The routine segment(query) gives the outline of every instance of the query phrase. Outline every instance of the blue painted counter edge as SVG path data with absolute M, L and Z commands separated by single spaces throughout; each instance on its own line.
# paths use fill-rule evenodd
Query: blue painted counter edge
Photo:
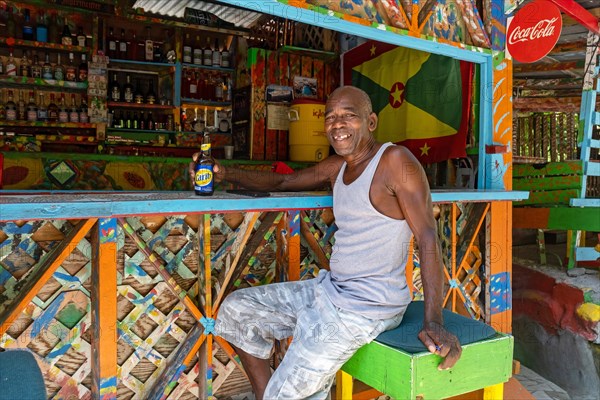
M 212 197 L 202 198 L 188 192 L 56 192 L 52 193 L 35 191 L 0 191 L 0 221 L 46 219 L 69 219 L 142 215 L 210 213 L 235 211 L 315 209 L 332 207 L 333 203 L 331 195 L 325 192 L 273 193 L 270 197 L 260 198 L 252 198 L 219 192 Z M 451 191 L 433 191 L 432 198 L 435 203 L 444 203 L 458 201 L 515 201 L 529 197 L 528 192 L 518 191 L 509 192 L 503 191 L 474 191 L 461 192 Z

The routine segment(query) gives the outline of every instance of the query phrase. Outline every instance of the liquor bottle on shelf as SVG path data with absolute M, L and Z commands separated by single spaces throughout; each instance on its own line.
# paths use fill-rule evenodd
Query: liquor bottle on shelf
M 64 22 L 63 29 L 61 37 L 61 43 L 64 45 L 72 45 L 73 43 L 71 33 L 66 16 L 64 18 Z
M 42 78 L 42 68 L 43 68 L 39 61 L 38 55 L 36 54 L 35 53 L 33 62 L 31 66 L 31 77 L 34 78 Z
M 206 66 L 212 66 L 212 51 L 210 41 L 210 39 L 207 35 L 206 39 L 206 43 L 205 46 L 203 50 L 203 65 Z
M 8 93 L 8 97 L 7 101 L 5 105 L 5 117 L 7 121 L 16 121 L 17 119 L 17 109 L 15 101 L 14 103 L 13 91 L 9 89 Z
M 50 63 L 49 59 L 49 55 L 46 51 L 45 56 L 45 61 L 42 67 L 42 78 L 45 79 L 53 79 L 54 77 L 52 65 Z
M 44 97 L 44 92 L 40 90 L 39 94 L 39 98 L 37 114 L 37 120 L 40 121 L 46 121 L 48 118 L 48 112 L 46 104 Z
M 183 62 L 186 63 L 192 63 L 192 45 L 190 41 L 190 34 L 186 33 L 185 39 L 183 45 Z
M 34 39 L 34 31 L 33 26 L 31 22 L 31 18 L 30 11 L 27 7 L 23 11 L 24 17 L 22 29 L 23 35 L 23 39 L 33 41 Z
M 0 75 L 4 75 L 5 73 L 5 68 L 4 63 L 2 58 L 0 58 Z
M 151 61 L 158 62 L 164 62 L 163 58 L 164 56 L 162 50 L 162 43 L 158 41 L 153 41 L 153 60 Z
M 75 99 L 75 95 L 73 92 L 71 95 L 71 102 L 69 110 L 69 121 L 77 123 L 80 122 L 79 117 L 80 111 L 77 106 L 76 103 Z
M 23 97 L 23 92 L 19 90 L 19 100 L 17 104 L 17 116 L 18 120 L 24 121 L 27 120 L 27 115 L 26 104 Z
M 117 75 L 115 72 L 113 75 L 113 79 L 110 88 L 110 100 L 114 102 L 120 102 L 121 100 L 121 89 L 117 79 Z
M 154 89 L 153 80 L 150 80 L 149 84 L 149 88 L 148 93 L 146 96 L 146 103 L 149 104 L 155 104 L 156 100 L 156 95 L 154 91 Z
M 204 100 L 208 100 L 207 96 L 207 92 L 206 81 L 204 75 L 200 73 L 201 74 L 198 74 L 197 84 L 198 88 L 198 99 Z
M 233 91 L 232 85 L 232 81 L 230 77 L 227 78 L 226 95 L 226 99 L 224 99 L 228 102 L 232 101 L 232 89 Z
M 123 59 L 128 59 L 128 42 L 125 36 L 125 29 L 121 29 L 121 34 L 119 44 L 119 53 L 118 58 Z
M 223 79 L 218 77 L 215 81 L 215 100 L 219 102 L 223 102 L 224 100 L 224 92 L 223 85 L 224 87 Z
M 189 93 L 188 97 L 190 98 L 197 99 L 199 98 L 197 82 L 197 77 L 198 73 L 196 71 L 195 75 L 194 73 L 191 74 L 191 78 L 189 81 Z
M 82 82 L 86 82 L 88 78 L 88 67 L 87 58 L 85 53 L 81 53 L 81 63 L 79 64 L 78 75 L 78 81 Z
M 134 95 L 134 102 L 137 104 L 143 104 L 144 100 L 144 97 L 141 91 L 141 86 L 139 80 L 140 79 L 136 80 L 136 83 Z
M 132 123 L 131 112 L 127 110 L 124 122 L 124 128 L 128 129 L 132 129 Z
M 66 81 L 75 82 L 77 79 L 77 68 L 74 63 L 74 55 L 73 53 L 69 53 L 69 60 L 67 65 L 65 69 L 65 79 Z
M 144 60 L 149 62 L 153 61 L 154 57 L 154 43 L 151 37 L 151 27 L 147 25 L 146 30 L 145 51 L 145 55 Z
M 3 94 L 1 90 L 0 93 L 0 121 L 4 121 L 6 118 L 6 114 L 5 105 L 3 101 Z
M 132 38 L 128 47 L 129 47 L 129 57 L 127 57 L 131 60 L 138 61 L 140 60 L 139 54 L 141 53 L 139 49 L 139 44 L 136 32 L 132 30 Z
M 36 31 L 36 40 L 39 42 L 47 42 L 48 40 L 48 33 L 47 18 L 45 12 L 44 13 L 43 11 L 39 13 L 37 22 Z
M 127 74 L 126 77 L 126 82 L 124 86 L 123 87 L 123 100 L 128 103 L 132 103 L 134 100 L 134 88 L 132 84 L 131 83 L 131 78 L 129 74 Z
M 69 110 L 67 107 L 65 98 L 64 93 L 61 95 L 60 106 L 58 112 L 58 121 L 62 123 L 66 123 L 69 122 Z
M 116 117 L 114 127 L 117 128 L 121 128 L 121 129 L 125 127 L 125 123 L 124 116 L 123 112 L 119 110 L 119 111 Z
M 114 36 L 114 31 L 112 27 L 109 27 L 109 33 L 107 38 L 106 47 L 107 56 L 110 58 L 116 58 L 116 51 L 117 49 L 116 44 L 116 40 Z
M 7 18 L 6 26 L 7 30 L 7 34 L 9 38 L 16 38 L 16 25 L 15 18 L 13 12 L 13 6 L 8 4 L 6 4 Z
M 35 102 L 35 98 L 34 91 L 30 91 L 29 94 L 29 101 L 27 105 L 27 121 L 32 122 L 37 122 L 38 112 L 37 106 Z
M 146 122 L 147 124 L 145 113 L 142 109 L 141 114 L 138 122 L 138 126 L 140 130 L 145 130 L 147 129 Z
M 47 108 L 48 108 L 48 122 L 57 122 L 59 117 L 59 111 L 58 107 L 55 102 L 55 95 L 54 93 L 50 93 L 50 101 Z
M 221 53 L 221 67 L 225 68 L 229 68 L 230 66 L 230 53 L 229 48 L 227 44 L 227 39 L 226 39 L 223 44 L 223 49 Z
M 162 61 L 172 64 L 176 62 L 177 57 L 176 52 L 173 48 L 173 43 L 174 39 L 170 30 L 164 28 L 163 33 L 163 37 L 165 38 L 161 47 L 162 51 L 162 57 L 163 57 Z
M 28 56 L 27 57 L 28 52 L 24 50 L 23 55 L 22 59 L 21 57 L 20 70 L 20 76 L 26 77 L 30 77 L 31 75 L 31 67 Z
M 215 42 L 214 47 L 212 51 L 212 66 L 215 67 L 220 67 L 221 65 L 221 54 L 219 46 L 219 42 L 218 38 L 215 38 Z
M 152 111 L 149 111 L 148 117 L 146 123 L 146 129 L 149 130 L 154 130 L 156 129 Z
M 13 52 L 12 47 L 9 51 L 9 57 L 7 61 L 6 68 L 6 75 L 11 76 L 17 76 L 17 65 L 13 55 Z
M 79 110 L 79 122 L 82 123 L 88 123 L 89 121 L 88 108 L 86 97 L 85 95 L 82 95 L 81 100 L 81 104 Z
M 48 25 L 48 42 L 53 43 L 59 43 L 57 15 L 56 13 L 52 13 Z
M 57 62 L 55 66 L 54 67 L 54 79 L 56 80 L 63 81 L 65 78 L 65 70 L 61 62 L 61 57 L 60 52 L 57 56 Z
M 196 35 L 196 38 L 194 43 L 193 56 L 193 63 L 197 65 L 202 65 L 203 63 L 203 49 L 200 40 L 200 35 Z
M 190 96 L 190 82 L 191 78 L 190 69 L 188 68 L 183 70 L 181 85 L 181 97 L 185 98 L 189 98 Z
M 77 41 L 77 45 L 81 47 L 86 47 L 87 38 L 85 34 L 84 35 L 83 27 L 79 26 L 78 29 L 77 38 L 76 36 Z
M 132 129 L 136 129 L 136 130 L 140 129 L 139 118 L 138 112 L 136 111 L 134 111 L 131 126 L 132 124 Z

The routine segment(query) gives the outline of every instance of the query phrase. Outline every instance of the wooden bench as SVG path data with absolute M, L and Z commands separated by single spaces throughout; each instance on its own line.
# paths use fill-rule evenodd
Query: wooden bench
M 459 337 L 463 350 L 461 357 L 455 366 L 448 370 L 441 371 L 436 368 L 441 361 L 441 356 L 430 353 L 419 340 L 417 336 L 423 324 L 423 302 L 413 302 L 409 307 L 399 327 L 383 333 L 371 343 L 362 347 L 342 368 L 337 377 L 337 399 L 343 400 L 352 399 L 353 377 L 377 390 L 396 399 L 433 399 L 437 400 L 483 389 L 485 399 L 503 399 L 503 384 L 512 376 L 513 354 L 513 336 L 497 333 L 484 323 L 444 310 L 444 319 L 447 329 Z
M 540 261 L 545 264 L 545 249 L 543 239 L 543 230 L 592 231 L 600 231 L 600 208 L 597 203 L 588 202 L 591 206 L 578 206 L 579 200 L 583 197 L 582 188 L 584 165 L 583 160 L 556 162 L 538 164 L 513 164 L 513 190 L 526 190 L 530 192 L 529 199 L 514 204 L 513 211 L 513 228 L 521 228 L 538 229 L 538 243 L 540 247 Z M 574 268 L 576 261 L 592 261 L 600 257 L 600 253 L 592 247 L 576 249 L 577 241 L 577 236 L 571 233 L 567 249 L 568 268 Z

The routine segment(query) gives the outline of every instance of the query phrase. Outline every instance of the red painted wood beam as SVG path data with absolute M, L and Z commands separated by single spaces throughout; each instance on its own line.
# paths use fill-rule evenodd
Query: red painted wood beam
M 598 24 L 598 19 L 592 14 L 580 5 L 573 0 L 550 0 L 560 8 L 564 12 L 580 23 L 585 27 L 596 34 L 600 34 L 600 30 Z

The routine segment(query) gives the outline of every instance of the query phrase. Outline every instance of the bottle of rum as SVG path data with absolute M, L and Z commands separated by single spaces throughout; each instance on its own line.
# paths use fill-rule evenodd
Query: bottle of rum
M 153 82 L 151 79 L 149 83 L 149 88 L 148 93 L 146 97 L 146 103 L 149 104 L 155 104 L 156 100 L 156 95 L 154 91 L 154 87 Z
M 192 45 L 190 41 L 190 34 L 186 33 L 185 39 L 183 45 L 183 62 L 186 63 L 192 63 Z
M 7 121 L 16 121 L 17 119 L 17 109 L 15 101 L 14 103 L 13 91 L 9 89 L 8 93 L 8 97 L 7 101 L 5 105 L 5 116 Z
M 19 100 L 17 104 L 17 116 L 18 120 L 24 121 L 27 120 L 27 111 L 26 104 L 23 97 L 23 92 L 19 90 Z
M 202 65 L 203 63 L 203 50 L 200 39 L 200 35 L 196 35 L 196 38 L 194 43 L 193 56 L 193 63 L 197 65 Z
M 57 122 L 59 117 L 59 111 L 58 107 L 55 102 L 55 94 L 51 92 L 50 97 L 50 101 L 48 105 L 48 122 Z
M 86 47 L 87 38 L 85 34 L 84 33 L 83 29 L 80 25 L 78 28 L 78 33 L 76 38 L 77 40 L 77 45 L 81 47 Z
M 114 36 L 114 31 L 112 27 L 109 27 L 109 32 L 107 40 L 106 48 L 107 54 L 109 58 L 116 58 L 116 51 L 117 49 L 116 44 L 116 40 Z
M 196 71 L 195 75 L 194 73 L 191 74 L 191 78 L 189 81 L 189 98 L 198 99 L 199 97 L 197 82 L 197 77 L 198 73 Z
M 47 112 L 47 108 L 44 97 L 44 92 L 40 90 L 39 94 L 39 98 L 37 114 L 37 120 L 40 121 L 46 121 L 48 118 Z
M 154 60 L 154 43 L 151 37 L 151 27 L 147 25 L 146 30 L 145 51 L 145 55 L 144 60 L 150 62 Z
M 31 20 L 30 10 L 26 7 L 23 11 L 24 15 L 24 19 L 22 28 L 23 34 L 23 39 L 33 41 L 34 39 L 34 31 L 33 26 Z
M 58 121 L 62 123 L 66 123 L 69 122 L 69 110 L 66 104 L 65 98 L 64 94 L 61 95 L 60 106 L 58 112 Z
M 47 18 L 46 13 L 42 11 L 38 16 L 37 24 L 36 29 L 36 40 L 39 42 L 47 42 L 48 40 L 48 33 Z
M 27 105 L 27 121 L 32 122 L 33 122 L 37 121 L 38 113 L 37 104 L 36 106 L 34 91 L 30 91 L 29 94 L 29 101 Z
M 87 54 L 83 53 L 81 55 L 81 62 L 79 66 L 78 73 L 78 81 L 81 82 L 86 82 L 88 78 L 88 65 L 86 55 Z
M 39 61 L 38 55 L 36 54 L 35 53 L 33 62 L 31 66 L 31 77 L 34 78 L 42 78 L 42 66 Z
M 11 76 L 17 76 L 17 65 L 15 60 L 13 56 L 13 52 L 12 47 L 9 51 L 9 57 L 7 61 L 6 68 L 6 75 Z
M 118 58 L 123 59 L 128 59 L 128 51 L 129 45 L 128 47 L 128 42 L 125 36 L 125 29 L 121 29 L 121 34 L 119 44 L 119 53 Z
M 229 68 L 230 66 L 230 53 L 229 48 L 227 45 L 227 40 L 224 41 L 223 49 L 221 53 L 221 67 L 225 68 Z
M 73 53 L 69 53 L 69 60 L 65 70 L 65 79 L 66 81 L 75 82 L 77 79 L 77 68 L 75 64 L 74 63 L 74 57 Z
M 69 110 L 69 121 L 77 123 L 81 121 L 79 119 L 80 117 L 80 111 L 77 106 L 75 99 L 75 95 L 73 92 L 71 95 L 71 102 Z
M 85 95 L 82 95 L 80 108 L 79 109 L 79 122 L 82 123 L 89 123 L 88 108 L 86 97 Z
M 6 25 L 7 31 L 7 37 L 12 38 L 16 38 L 16 23 L 15 18 L 13 12 L 13 6 L 6 3 L 7 19 Z
M 55 66 L 54 67 L 54 79 L 56 80 L 63 81 L 65 78 L 65 70 L 63 66 L 61 61 L 61 57 L 60 52 L 57 56 L 57 62 Z
M 134 100 L 134 88 L 132 84 L 131 83 L 131 79 L 129 74 L 127 74 L 126 77 L 126 83 L 123 88 L 123 95 L 124 101 L 128 103 L 132 103 Z
M 27 55 L 28 53 L 29 52 L 25 51 L 22 58 L 21 57 L 20 71 L 20 75 L 24 77 L 30 77 L 31 75 L 31 67 L 29 59 Z
M 135 90 L 134 95 L 134 102 L 137 104 L 143 104 L 144 100 L 144 97 L 142 93 L 139 79 L 137 79 L 136 82 Z
M 215 67 L 220 67 L 221 65 L 221 55 L 218 38 L 215 38 L 214 46 L 212 52 L 212 66 Z
M 49 55 L 46 51 L 45 56 L 45 61 L 42 67 L 42 78 L 45 79 L 54 79 L 53 69 L 49 59 Z
M 64 18 L 64 22 L 63 29 L 61 37 L 61 43 L 64 45 L 72 45 L 73 43 L 73 39 L 71 35 L 71 32 L 69 27 L 67 18 L 65 16 Z
M 207 35 L 206 40 L 206 42 L 205 46 L 203 50 L 203 65 L 208 66 L 212 66 L 212 51 L 210 41 L 210 39 Z
M 120 102 L 121 100 L 121 89 L 117 79 L 117 75 L 115 72 L 113 75 L 113 79 L 111 84 L 109 94 L 110 92 L 110 100 L 114 102 Z

